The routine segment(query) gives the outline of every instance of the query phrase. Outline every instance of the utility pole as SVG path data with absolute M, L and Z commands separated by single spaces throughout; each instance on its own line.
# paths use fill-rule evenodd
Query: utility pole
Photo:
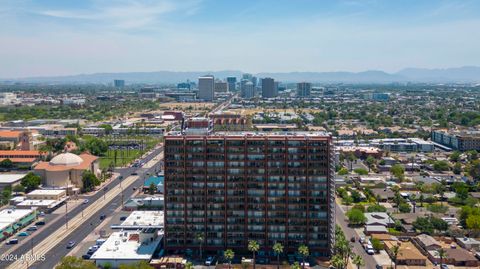
M 68 197 L 65 202 L 65 215 L 66 229 L 68 229 Z

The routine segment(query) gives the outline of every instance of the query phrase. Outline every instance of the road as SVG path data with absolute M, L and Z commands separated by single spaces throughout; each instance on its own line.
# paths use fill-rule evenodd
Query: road
M 45 261 L 36 263 L 29 268 L 46 268 L 51 269 L 58 263 L 61 258 L 67 254 L 69 250 L 65 247 L 67 242 L 71 240 L 79 242 L 97 227 L 100 222 L 100 215 L 109 213 L 111 209 L 118 207 L 121 203 L 121 194 L 106 204 L 97 212 L 83 222 L 87 225 L 82 225 L 66 240 L 49 251 L 45 256 Z M 65 218 L 59 218 L 54 222 L 34 233 L 30 235 L 30 239 L 20 246 L 11 253 L 14 256 L 19 257 L 31 250 L 32 245 L 35 249 L 36 244 L 42 241 L 51 234 L 60 229 L 65 229 Z M 138 178 L 131 186 L 138 186 L 143 185 L 144 177 L 148 173 L 152 174 L 159 169 L 156 165 L 148 169 L 131 167 L 116 169 L 116 172 L 125 178 L 134 172 L 138 172 Z M 80 205 L 67 213 L 69 220 L 75 216 L 80 215 L 84 207 Z M 88 197 L 90 205 L 99 199 L 103 199 L 104 191 L 100 191 Z M 151 160 L 161 152 L 164 148 L 157 148 L 144 159 L 145 163 Z M 126 201 L 134 192 L 132 187 L 124 188 L 124 201 Z M 121 183 L 119 180 L 113 180 L 105 186 L 109 190 L 114 188 Z M 14 261 L 0 261 L 0 268 L 5 268 L 12 264 Z M 83 199 L 80 195 L 78 199 Z
M 336 222 L 342 229 L 348 241 L 351 237 L 355 236 L 356 239 L 355 243 L 351 243 L 353 247 L 353 252 L 358 255 L 361 255 L 365 262 L 364 268 L 372 269 L 376 267 L 376 262 L 372 255 L 368 255 L 361 245 L 358 241 L 359 236 L 355 230 L 349 227 L 346 218 L 345 213 L 336 201 L 336 205 L 335 216 Z

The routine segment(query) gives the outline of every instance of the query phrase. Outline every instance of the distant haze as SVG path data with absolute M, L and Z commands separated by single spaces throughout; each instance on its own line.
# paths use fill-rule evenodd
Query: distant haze
M 262 73 L 252 74 L 260 78 L 265 77 L 271 77 L 282 82 L 298 82 L 303 81 L 323 83 L 381 83 L 404 82 L 418 82 L 449 83 L 453 82 L 464 83 L 476 83 L 480 82 L 480 67 L 459 67 L 461 68 L 433 69 L 409 68 L 396 73 L 388 73 L 381 71 L 368 71 L 356 73 L 350 72 L 302 72 Z M 125 80 L 127 84 L 132 83 L 160 83 L 169 84 L 187 81 L 188 80 L 196 82 L 199 76 L 211 74 L 220 79 L 224 79 L 229 76 L 234 76 L 241 79 L 243 72 L 231 70 L 233 71 L 209 71 L 187 72 L 160 71 L 154 72 L 103 73 L 87 74 L 68 76 L 46 77 L 37 77 L 17 79 L 10 81 L 27 82 L 52 83 L 112 83 L 114 79 L 121 79 Z
M 237 70 L 254 73 L 271 72 L 281 80 L 350 81 L 445 80 L 440 70 L 428 71 L 404 68 L 417 67 L 432 69 L 467 66 L 480 66 L 480 15 L 480 1 L 464 0 L 403 0 L 399 1 L 357 0 L 111 0 L 87 0 L 77 1 L 55 0 L 0 0 L 0 79 L 11 79 L 47 76 L 66 76 L 107 72 L 116 73 L 163 70 L 182 71 Z M 155 81 L 170 82 L 197 77 L 188 73 L 172 74 L 170 78 L 160 74 L 124 74 L 127 81 Z M 459 74 L 447 74 L 447 78 L 471 80 L 462 67 Z M 103 74 L 83 77 L 88 80 L 107 81 L 114 77 Z M 311 71 L 316 72 L 347 71 L 352 73 L 305 73 Z M 303 73 L 290 74 L 291 70 Z M 386 73 L 367 70 L 380 70 Z M 71 77 L 76 81 L 79 77 Z

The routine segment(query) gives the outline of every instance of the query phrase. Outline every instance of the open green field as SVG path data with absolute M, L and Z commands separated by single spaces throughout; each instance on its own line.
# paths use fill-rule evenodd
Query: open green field
M 145 151 L 143 151 L 136 149 L 131 149 L 129 150 L 116 150 L 117 151 L 117 155 L 116 162 L 115 161 L 115 150 L 109 150 L 108 150 L 106 155 L 100 158 L 100 167 L 101 169 L 106 168 L 113 162 L 115 167 L 122 166 L 126 165 L 127 164 L 141 156 Z

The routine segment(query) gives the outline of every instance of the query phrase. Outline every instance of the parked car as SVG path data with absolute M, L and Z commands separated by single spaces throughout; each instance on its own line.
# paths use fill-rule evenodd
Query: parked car
M 440 268 L 443 269 L 449 269 L 448 265 L 444 264 L 442 264 Z
M 121 216 L 120 219 L 120 221 L 125 221 L 127 218 L 127 216 Z
M 96 251 L 98 250 L 99 246 L 95 245 L 90 247 L 89 248 L 87 252 L 87 254 L 91 255 L 92 254 Z
M 24 236 L 22 237 L 26 236 L 29 236 L 29 233 L 25 231 L 23 232 L 21 232 L 17 235 L 20 236 Z
M 11 240 L 7 241 L 7 245 L 18 244 L 18 239 L 16 238 L 12 238 L 14 239 L 9 239 Z
M 67 249 L 70 249 L 74 247 L 76 243 L 75 241 L 69 241 L 67 244 Z
M 83 256 L 82 254 L 82 258 L 86 260 L 89 260 L 91 257 L 92 256 L 88 254 L 84 254 Z
M 105 216 L 107 215 L 103 214 L 101 215 L 100 216 L 100 220 L 103 220 L 107 217 Z
M 356 240 L 355 236 L 352 236 L 350 240 L 353 244 Z
M 364 236 L 360 236 L 359 238 L 359 242 L 362 244 L 364 244 L 366 239 L 365 238 Z
M 205 261 L 205 265 L 208 266 L 214 265 L 215 259 L 215 257 L 213 256 L 209 256 Z
M 38 229 L 38 227 L 34 225 L 29 227 L 28 226 L 27 231 L 37 231 Z

